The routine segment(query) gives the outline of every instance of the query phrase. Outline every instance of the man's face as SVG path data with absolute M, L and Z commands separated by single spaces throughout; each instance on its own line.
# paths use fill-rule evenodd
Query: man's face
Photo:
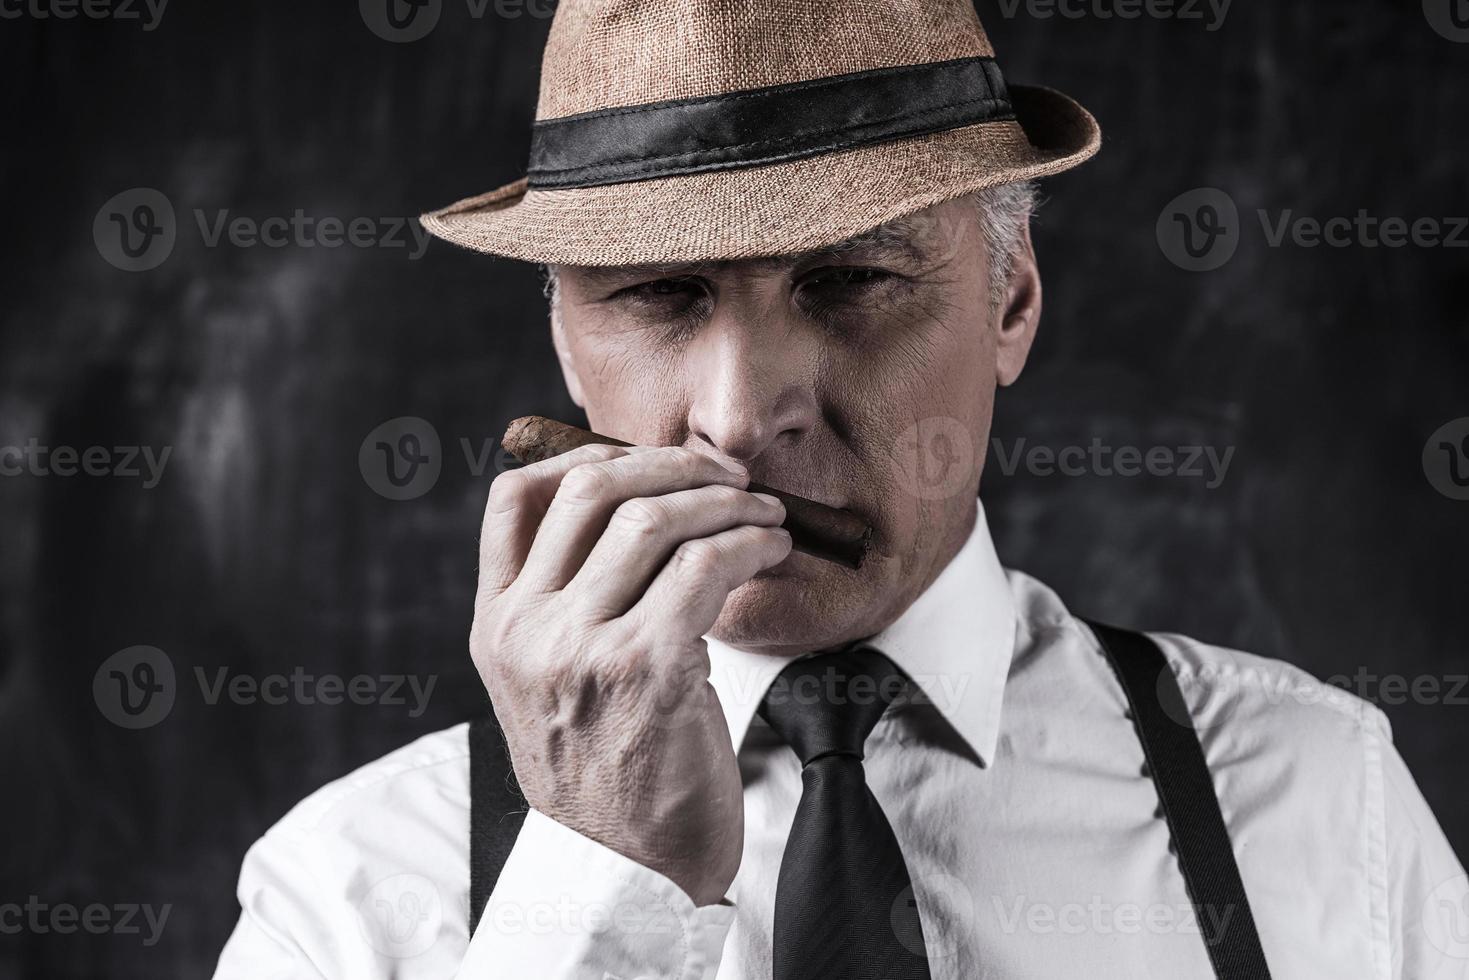
M 798 552 L 733 592 L 711 635 L 733 645 L 783 654 L 818 649 L 870 635 L 893 621 L 943 568 L 971 530 L 996 386 L 1018 377 L 1039 317 L 1041 291 L 1027 232 L 1003 295 L 993 296 L 981 215 L 971 199 L 940 205 L 826 251 L 767 259 L 657 267 L 559 268 L 559 316 L 552 321 L 556 345 L 572 397 L 586 410 L 592 429 L 638 444 L 683 446 L 745 463 L 753 480 L 854 512 L 874 527 L 873 553 L 854 571 Z

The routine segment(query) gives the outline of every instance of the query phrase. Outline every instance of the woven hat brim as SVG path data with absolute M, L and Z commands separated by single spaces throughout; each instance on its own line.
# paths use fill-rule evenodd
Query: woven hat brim
M 760 167 L 708 172 L 629 183 L 574 189 L 528 190 L 524 179 L 422 216 L 423 227 L 438 238 L 481 252 L 537 263 L 598 266 L 726 260 L 802 252 L 828 246 L 898 217 L 989 187 L 1056 174 L 1084 162 L 1100 149 L 1100 129 L 1094 118 L 1074 100 L 1051 89 L 1011 85 L 1017 121 L 987 123 Z

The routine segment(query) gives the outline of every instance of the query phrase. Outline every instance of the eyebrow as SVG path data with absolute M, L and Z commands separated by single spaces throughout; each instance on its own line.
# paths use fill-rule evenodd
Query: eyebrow
M 907 216 L 887 222 L 838 242 L 809 251 L 737 260 L 580 267 L 579 274 L 597 282 L 622 281 L 633 278 L 681 278 L 719 270 L 737 264 L 758 266 L 770 271 L 779 271 L 855 255 L 866 256 L 895 255 L 917 263 L 923 261 L 927 254 L 917 241 L 912 222 Z
M 869 230 L 822 248 L 796 256 L 795 259 L 806 261 L 839 256 L 853 252 L 897 253 L 915 260 L 922 260 L 926 254 L 919 244 L 911 218 L 903 217 L 879 225 Z

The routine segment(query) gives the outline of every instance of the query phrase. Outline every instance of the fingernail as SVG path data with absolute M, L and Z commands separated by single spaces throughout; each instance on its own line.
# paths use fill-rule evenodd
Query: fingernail
M 736 461 L 716 458 L 720 465 L 738 476 L 747 477 L 748 473 L 747 469 L 741 464 Z
M 776 497 L 770 494 L 761 492 L 757 492 L 752 495 L 768 505 L 783 508 L 782 502 Z

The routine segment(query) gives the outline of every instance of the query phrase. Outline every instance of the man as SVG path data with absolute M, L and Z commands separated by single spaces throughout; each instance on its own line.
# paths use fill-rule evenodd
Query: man
M 976 497 L 996 389 L 1018 380 L 1040 321 L 1043 288 L 1028 229 L 1035 179 L 1080 163 L 1099 147 L 1097 124 L 1064 95 L 1006 84 L 968 0 L 751 0 L 564 0 L 547 44 L 529 179 L 424 217 L 431 232 L 463 245 L 548 266 L 552 332 L 567 386 L 595 429 L 634 447 L 589 446 L 498 476 L 488 493 L 471 648 L 497 719 L 429 736 L 312 795 L 250 850 L 238 886 L 243 913 L 217 977 L 687 978 L 1444 978 L 1469 976 L 1469 883 L 1395 751 L 1382 713 L 1285 665 L 1169 635 L 1146 638 L 1078 621 L 1044 585 L 998 565 Z M 855 569 L 793 550 L 779 500 L 747 489 L 752 480 L 854 512 L 874 528 L 868 557 Z M 924 469 L 928 442 L 941 437 L 964 467 L 940 482 Z

